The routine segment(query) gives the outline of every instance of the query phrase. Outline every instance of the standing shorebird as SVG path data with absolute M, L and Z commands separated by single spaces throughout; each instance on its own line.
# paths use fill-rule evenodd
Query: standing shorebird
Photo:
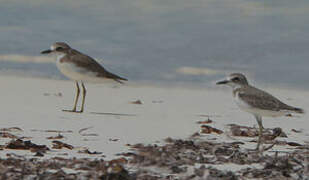
M 231 86 L 233 89 L 233 96 L 237 104 L 241 109 L 254 115 L 259 126 L 259 136 L 257 145 L 256 150 L 260 150 L 259 149 L 262 139 L 262 134 L 263 130 L 262 119 L 263 116 L 273 117 L 284 116 L 290 113 L 304 113 L 303 109 L 293 107 L 286 104 L 282 102 L 270 94 L 264 91 L 249 85 L 247 79 L 243 74 L 237 73 L 233 73 L 228 76 L 227 79 L 216 83 L 218 85 L 225 84 Z
M 92 82 L 97 83 L 109 81 L 113 82 L 122 83 L 128 79 L 123 78 L 108 71 L 92 58 L 72 48 L 67 44 L 63 42 L 56 42 L 51 46 L 49 50 L 42 51 L 41 54 L 52 54 L 56 55 L 57 59 L 56 64 L 59 70 L 67 77 L 75 81 L 77 90 L 73 108 L 72 110 L 62 110 L 64 111 L 81 113 L 84 111 L 84 107 L 86 94 L 86 90 L 84 82 Z M 78 98 L 79 100 L 80 90 L 79 84 L 80 82 L 83 90 L 82 95 L 82 103 L 80 111 L 76 110 L 77 106 Z

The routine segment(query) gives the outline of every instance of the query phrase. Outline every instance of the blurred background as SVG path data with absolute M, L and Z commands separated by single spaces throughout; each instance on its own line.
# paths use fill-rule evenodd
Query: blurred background
M 309 1 L 305 0 L 189 0 L 73 0 L 60 1 L 50 0 L 0 0 L 0 75 L 29 76 L 59 79 L 65 79 L 57 69 L 55 64 L 48 58 L 40 55 L 41 51 L 49 48 L 51 44 L 57 41 L 65 41 L 74 48 L 95 58 L 109 70 L 133 81 L 157 84 L 182 85 L 213 86 L 213 82 L 232 72 L 243 72 L 259 83 L 263 83 L 267 85 L 284 86 L 309 89 Z

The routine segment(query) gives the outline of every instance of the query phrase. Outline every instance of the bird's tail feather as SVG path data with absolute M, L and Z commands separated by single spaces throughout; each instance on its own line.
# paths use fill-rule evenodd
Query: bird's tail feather
M 306 112 L 302 109 L 300 108 L 293 108 L 292 110 L 297 113 L 298 113 L 302 114 Z
M 115 81 L 121 84 L 124 84 L 123 80 L 124 81 L 129 81 L 127 79 L 123 78 L 118 78 L 113 80 L 115 80 Z

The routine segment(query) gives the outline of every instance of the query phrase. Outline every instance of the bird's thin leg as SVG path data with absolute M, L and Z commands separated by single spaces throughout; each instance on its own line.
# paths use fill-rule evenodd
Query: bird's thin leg
M 80 88 L 77 81 L 76 82 L 76 89 L 77 89 L 74 103 L 74 106 L 72 110 L 64 110 L 62 111 L 73 112 L 77 112 L 76 109 L 77 109 L 77 105 L 80 93 Z
M 75 100 L 73 110 L 71 111 L 76 111 L 78 101 L 80 93 L 80 88 L 78 83 L 76 80 L 76 88 L 77 88 Z
M 259 134 L 258 141 L 257 145 L 256 150 L 259 151 L 260 144 L 262 144 L 262 135 L 263 131 L 262 118 L 263 117 L 259 116 L 256 115 L 255 117 L 257 121 L 259 128 Z
M 84 111 L 84 107 L 86 94 L 86 89 L 84 84 L 82 81 L 81 85 L 82 83 L 83 92 L 82 96 L 83 94 L 82 104 L 80 112 L 83 112 Z

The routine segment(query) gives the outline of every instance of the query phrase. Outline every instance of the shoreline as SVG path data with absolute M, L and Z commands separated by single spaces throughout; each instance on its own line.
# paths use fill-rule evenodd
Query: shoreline
M 211 91 L 216 90 L 220 90 L 230 92 L 231 90 L 227 87 L 222 87 L 215 85 L 216 81 L 220 80 L 220 78 L 217 79 L 209 82 L 201 83 L 177 82 L 173 84 L 173 83 L 152 80 L 146 81 L 148 80 L 131 80 L 127 81 L 122 85 L 118 87 L 124 86 L 139 87 L 160 88 L 171 89 L 177 89 L 198 90 L 196 91 L 202 90 L 206 91 L 209 90 Z M 302 87 L 294 87 L 288 86 L 288 84 L 284 84 L 284 83 L 273 85 L 270 83 L 257 82 L 253 80 L 253 81 L 248 82 L 256 86 L 261 89 L 265 89 L 267 91 L 271 90 L 275 90 L 274 93 L 278 90 L 289 91 L 295 91 L 308 92 L 309 90 L 309 86 L 308 88 Z M 54 76 L 58 78 L 43 76 L 29 75 L 25 72 L 23 72 L 27 74 L 23 74 L 21 71 L 19 75 L 14 75 L 15 71 L 13 71 L 9 73 L 0 72 L 0 75 L 3 77 L 19 79 L 35 79 L 39 80 L 67 82 L 69 81 L 74 82 L 71 80 L 67 79 L 63 76 L 60 77 L 56 76 Z M 106 87 L 106 84 L 100 83 L 85 83 L 88 84 L 92 84 L 98 86 Z M 221 79 L 225 77 L 223 74 Z

